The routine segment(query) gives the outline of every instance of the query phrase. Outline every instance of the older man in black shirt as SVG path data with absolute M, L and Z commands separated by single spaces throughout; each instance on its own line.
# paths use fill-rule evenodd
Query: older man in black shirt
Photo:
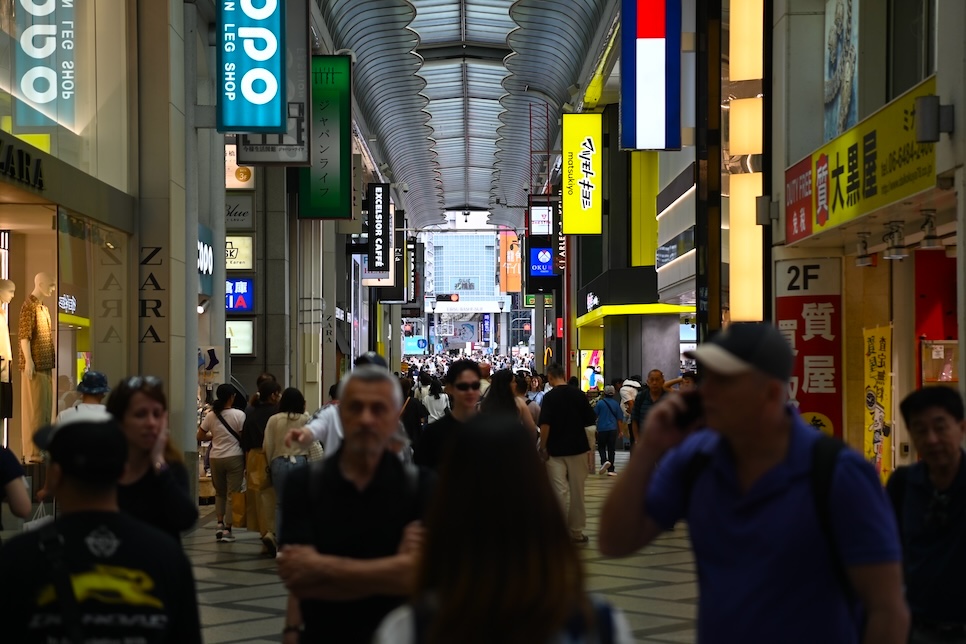
M 596 416 L 584 393 L 578 388 L 568 386 L 565 372 L 559 364 L 553 364 L 548 369 L 549 381 L 553 388 L 544 395 L 540 416 L 540 453 L 547 461 L 547 466 L 551 481 L 564 509 L 572 539 L 576 543 L 588 543 L 588 538 L 583 532 L 586 522 L 586 513 L 584 499 L 584 484 L 588 475 L 587 454 L 591 449 L 585 428 L 596 424 Z
M 327 642 L 345 644 L 368 643 L 382 618 L 401 603 L 412 592 L 422 534 L 421 522 L 432 490 L 433 474 L 404 464 L 387 448 L 398 427 L 402 398 L 398 381 L 386 368 L 370 365 L 356 368 L 342 383 L 339 412 L 344 432 L 343 446 L 333 457 L 291 472 L 284 488 L 281 540 L 284 545 L 278 558 L 279 574 L 290 592 L 284 638 L 285 644 Z

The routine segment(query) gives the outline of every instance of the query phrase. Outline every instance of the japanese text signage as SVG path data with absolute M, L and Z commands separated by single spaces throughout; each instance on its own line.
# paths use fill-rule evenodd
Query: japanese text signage
M 241 134 L 237 145 L 239 162 L 251 164 L 308 165 L 310 161 L 309 148 L 309 113 L 311 108 L 309 86 L 309 13 L 308 0 L 285 0 L 286 66 L 285 107 L 286 128 L 284 133 Z
M 598 113 L 563 114 L 563 183 L 562 210 L 564 234 L 600 234 L 602 230 L 602 115 Z
M 254 311 L 254 278 L 228 278 L 226 281 L 226 312 L 233 313 L 250 313 Z
M 393 223 L 390 210 L 389 184 L 369 184 L 368 189 L 368 275 L 372 277 L 389 277 L 392 269 L 392 243 Z
M 529 235 L 547 235 L 551 234 L 552 224 L 552 217 L 553 211 L 551 206 L 543 205 L 532 205 L 529 210 L 530 230 Z
M 486 342 L 492 341 L 492 316 L 488 313 L 484 313 L 482 316 L 482 320 L 481 333 L 482 331 L 481 341 Z
M 792 347 L 794 355 L 794 369 L 789 385 L 789 399 L 797 406 L 802 417 L 808 424 L 830 435 L 841 437 L 843 429 L 843 408 L 841 259 L 818 259 L 783 260 L 775 263 L 777 326 Z
M 873 465 L 884 484 L 893 470 L 892 445 L 892 393 L 891 370 L 892 361 L 891 348 L 892 329 L 888 326 L 864 330 L 864 365 L 863 369 L 865 388 L 862 394 L 864 398 L 865 416 L 863 450 L 867 460 Z
M 75 61 L 75 19 L 74 2 L 65 0 L 20 0 L 12 10 L 16 17 L 18 37 L 12 39 L 16 44 L 14 60 L 15 103 L 13 117 L 15 132 L 45 131 L 58 125 L 71 129 L 75 127 L 75 104 L 77 72 Z
M 286 106 L 284 0 L 260 0 L 256 4 L 256 0 L 217 0 L 217 37 L 219 41 L 217 52 L 218 85 L 217 100 L 217 132 L 274 132 L 283 133 L 287 131 Z
M 521 245 L 516 233 L 512 232 L 500 231 L 500 280 L 501 290 L 505 293 L 511 293 L 520 292 L 522 288 L 521 276 Z
M 936 179 L 934 143 L 916 143 L 915 102 L 917 97 L 935 94 L 935 78 L 930 78 L 830 142 L 804 160 L 786 170 L 786 243 L 791 243 L 830 229 L 935 186 Z
M 313 56 L 311 76 L 312 86 L 311 133 L 311 167 L 301 169 L 299 176 L 299 204 L 298 217 L 304 219 L 352 219 L 352 146 L 350 129 L 351 123 L 351 60 L 349 56 Z

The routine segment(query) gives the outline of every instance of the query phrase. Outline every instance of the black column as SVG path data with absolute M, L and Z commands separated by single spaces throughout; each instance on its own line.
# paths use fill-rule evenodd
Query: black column
M 697 334 L 698 343 L 707 340 L 710 334 L 721 327 L 721 288 L 722 266 L 721 239 L 721 114 L 722 0 L 705 0 L 697 3 L 696 18 L 697 45 L 696 72 L 696 148 L 697 164 L 696 235 L 697 265 L 696 270 Z
M 620 113 L 617 105 L 608 105 L 603 114 L 603 122 L 606 151 L 606 177 L 605 210 L 607 214 L 607 235 L 603 271 L 630 266 L 630 217 L 629 174 L 630 170 L 629 153 L 620 150 L 619 143 Z

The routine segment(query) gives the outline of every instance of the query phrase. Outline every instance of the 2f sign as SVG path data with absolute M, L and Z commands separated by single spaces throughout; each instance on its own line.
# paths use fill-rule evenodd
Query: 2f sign
M 785 260 L 776 262 L 777 297 L 829 295 L 841 295 L 841 261 L 835 257 L 827 259 L 807 259 Z
M 280 89 L 285 87 L 284 69 L 285 57 L 283 2 L 279 0 L 219 0 L 218 26 L 221 45 L 218 50 L 219 87 L 218 102 L 218 132 L 287 132 L 287 126 L 284 111 L 285 98 Z

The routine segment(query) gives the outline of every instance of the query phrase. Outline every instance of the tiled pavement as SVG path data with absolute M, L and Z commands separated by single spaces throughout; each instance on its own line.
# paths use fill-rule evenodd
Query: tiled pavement
M 583 549 L 588 575 L 588 589 L 599 593 L 624 610 L 638 642 L 653 644 L 686 643 L 695 641 L 694 623 L 698 591 L 686 530 L 682 527 L 661 537 L 651 546 L 632 556 L 617 560 L 604 557 L 596 550 L 597 522 L 602 505 L 616 478 L 590 476 L 586 490 L 590 544 Z M 194 564 L 205 642 L 211 644 L 232 642 L 260 644 L 280 641 L 286 597 L 285 592 L 276 575 L 274 561 L 259 556 L 260 542 L 254 534 L 236 528 L 237 541 L 232 544 L 219 544 L 214 541 L 214 515 L 206 505 L 198 529 L 184 538 L 184 546 Z M 617 458 L 618 473 L 626 462 L 627 452 L 620 452 Z

